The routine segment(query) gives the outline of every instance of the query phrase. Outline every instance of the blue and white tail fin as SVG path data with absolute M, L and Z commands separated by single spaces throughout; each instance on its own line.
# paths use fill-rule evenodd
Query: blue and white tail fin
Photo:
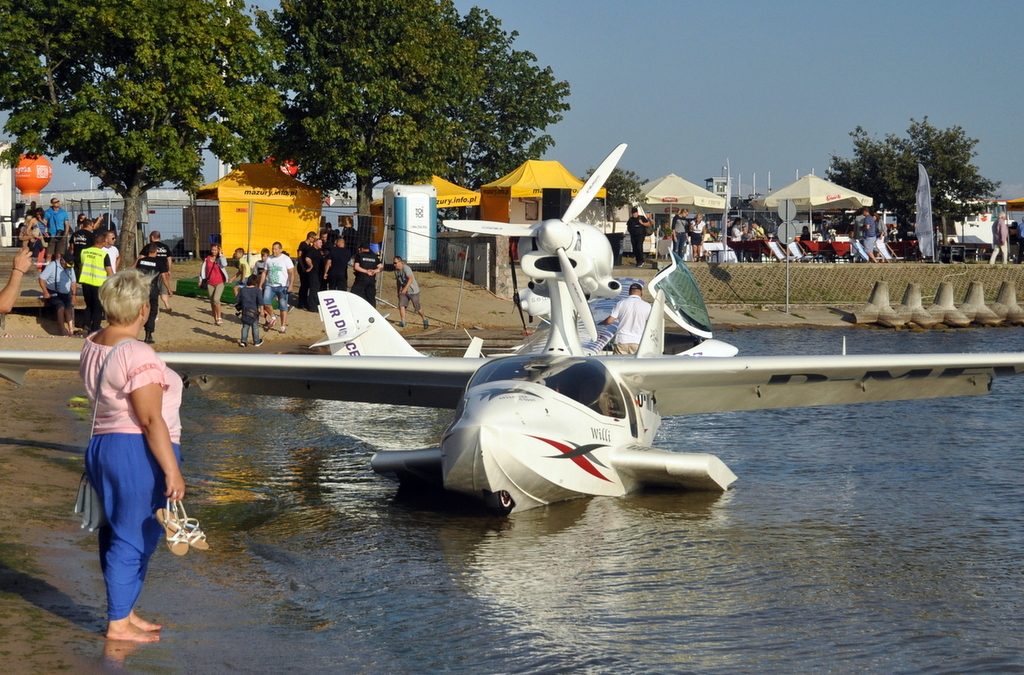
M 381 314 L 361 297 L 345 291 L 322 291 L 318 293 L 320 318 L 323 323 L 327 337 L 311 347 L 329 346 L 332 355 L 355 356 L 426 356 L 413 348 Z

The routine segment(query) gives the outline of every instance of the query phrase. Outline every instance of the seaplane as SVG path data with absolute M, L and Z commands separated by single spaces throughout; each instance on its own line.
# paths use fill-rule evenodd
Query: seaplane
M 578 220 L 626 149 L 623 143 L 598 166 L 561 217 L 530 226 L 482 221 L 446 221 L 446 226 L 468 232 L 526 238 L 521 268 L 531 281 L 519 294 L 520 306 L 545 320 L 545 327 L 511 353 L 485 357 L 477 343 L 462 357 L 425 356 L 413 348 L 373 307 L 351 293 L 321 292 L 320 312 L 327 338 L 314 346 L 327 347 L 331 354 L 281 355 L 162 353 L 161 357 L 194 389 L 453 409 L 453 419 L 435 447 L 380 451 L 369 460 L 373 470 L 412 485 L 461 493 L 494 512 L 511 514 L 579 497 L 624 495 L 647 488 L 726 491 L 738 477 L 718 458 L 708 453 L 677 453 L 653 447 L 663 416 L 987 394 L 994 377 L 1024 372 L 1024 353 L 742 357 L 733 346 L 715 339 L 699 289 L 683 263 L 674 258 L 646 287 L 653 306 L 636 355 L 610 355 L 606 349 L 615 331 L 602 320 L 629 286 L 613 276 L 612 251 L 601 230 Z M 30 369 L 78 369 L 78 352 L 0 351 L 0 376 L 20 384 Z M 686 343 L 666 338 L 666 317 L 685 331 Z

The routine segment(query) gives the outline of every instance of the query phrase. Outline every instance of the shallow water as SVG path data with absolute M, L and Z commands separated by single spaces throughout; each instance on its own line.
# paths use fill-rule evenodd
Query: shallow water
M 167 622 L 163 642 L 128 655 L 129 668 L 147 670 L 251 671 L 310 670 L 393 672 L 445 671 L 502 672 L 583 669 L 591 671 L 951 671 L 1024 669 L 1024 561 L 1024 481 L 1017 421 L 1024 407 L 1024 378 L 998 379 L 991 397 L 727 414 L 665 420 L 657 446 L 717 453 L 740 478 L 726 495 L 663 493 L 579 500 L 502 519 L 450 506 L 427 505 L 398 498 L 395 484 L 372 473 L 367 460 L 375 448 L 421 447 L 436 442 L 450 412 L 274 398 L 187 395 L 185 406 L 187 473 L 195 488 L 191 502 L 214 542 L 214 551 L 178 558 L 159 552 L 141 606 Z M 845 334 L 849 353 L 1024 350 L 1024 329 L 992 329 L 918 334 L 871 331 L 736 331 L 721 334 L 745 353 L 838 353 Z

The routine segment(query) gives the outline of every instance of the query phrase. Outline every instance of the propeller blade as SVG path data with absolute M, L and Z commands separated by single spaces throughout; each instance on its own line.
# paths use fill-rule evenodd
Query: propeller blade
M 576 219 L 590 203 L 601 188 L 627 148 L 627 144 L 623 143 L 619 145 L 608 155 L 591 175 L 571 203 L 561 218 L 562 222 L 569 223 Z
M 517 278 L 516 267 L 517 261 L 515 261 L 510 254 L 509 264 L 510 263 L 511 278 L 513 285 L 513 302 L 519 314 L 523 328 L 524 335 L 527 334 L 526 322 L 523 310 L 521 304 Z
M 590 340 L 597 340 L 597 329 L 584 292 L 574 268 L 564 248 L 559 248 L 557 252 L 560 262 L 563 277 L 578 315 L 583 322 Z
M 479 220 L 444 220 L 443 225 L 448 228 L 464 232 L 513 237 L 532 236 L 532 227 L 525 225 Z

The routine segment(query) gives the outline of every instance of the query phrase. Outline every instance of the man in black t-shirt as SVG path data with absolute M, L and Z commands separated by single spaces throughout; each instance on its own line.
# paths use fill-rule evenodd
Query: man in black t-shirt
M 316 238 L 306 250 L 305 256 L 301 259 L 302 269 L 306 272 L 308 291 L 305 300 L 306 308 L 310 311 L 317 311 L 319 303 L 318 294 L 322 287 L 326 258 L 322 246 L 322 239 Z
M 71 243 L 73 254 L 74 269 L 76 274 L 76 280 L 81 274 L 81 252 L 87 248 L 93 245 L 95 237 L 95 230 L 98 224 L 99 219 L 94 220 L 89 218 L 82 213 L 78 218 L 77 224 L 79 228 L 71 235 Z
M 170 311 L 170 296 L 174 294 L 171 288 L 171 273 L 173 265 L 170 247 L 161 241 L 161 233 L 158 231 L 152 231 L 149 237 L 150 244 L 156 244 L 155 257 L 161 258 L 163 271 L 161 275 L 161 280 L 159 284 L 159 294 L 163 301 L 165 311 Z
M 154 341 L 153 334 L 159 309 L 159 300 L 164 282 L 164 276 L 167 272 L 166 258 L 161 258 L 158 253 L 158 244 L 151 242 L 143 249 L 143 256 L 136 261 L 135 267 L 150 279 L 150 293 L 149 298 L 150 312 L 144 327 L 145 333 L 145 342 L 151 345 Z
M 339 236 L 335 241 L 334 245 L 329 251 L 324 273 L 324 277 L 330 290 L 339 290 L 344 291 L 348 290 L 348 268 L 352 255 L 352 251 L 346 247 L 345 239 Z
M 379 248 L 377 244 L 368 244 L 364 243 L 359 245 L 359 251 L 353 260 L 354 280 L 351 292 L 364 298 L 371 306 L 376 307 L 376 277 L 383 268 L 382 263 L 378 255 Z
M 298 244 L 296 260 L 297 262 L 297 273 L 299 277 L 299 287 L 297 301 L 294 307 L 301 308 L 307 308 L 307 300 L 309 288 L 309 275 L 304 262 L 309 250 L 318 236 L 316 232 L 308 232 L 304 241 Z
M 644 216 L 641 216 L 637 207 L 631 208 L 631 215 L 627 222 L 627 230 L 630 236 L 631 244 L 635 261 L 638 268 L 643 266 L 645 257 L 644 246 L 647 235 L 646 229 L 652 222 Z

